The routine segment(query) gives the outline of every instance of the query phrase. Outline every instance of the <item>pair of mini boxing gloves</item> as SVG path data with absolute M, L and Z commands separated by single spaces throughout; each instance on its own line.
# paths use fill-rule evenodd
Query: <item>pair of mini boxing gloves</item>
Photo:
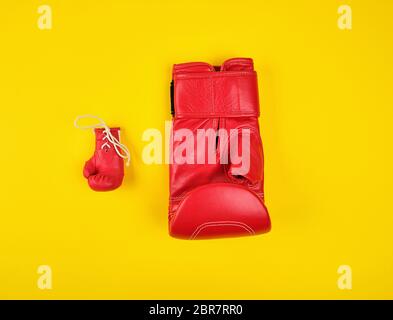
M 258 121 L 260 112 L 259 105 L 257 75 L 251 58 L 234 58 L 225 61 L 220 67 L 201 62 L 174 64 L 170 91 L 171 101 L 172 125 L 170 143 L 170 191 L 168 217 L 170 235 L 177 238 L 188 239 L 203 239 L 253 235 L 268 232 L 271 227 L 269 215 L 264 202 L 264 169 L 263 150 Z M 126 146 L 120 142 L 120 127 L 109 128 L 100 118 L 98 124 L 87 128 L 94 128 L 96 140 L 94 155 L 85 163 L 83 174 L 91 188 L 96 191 L 111 191 L 121 186 L 124 175 L 124 161 L 130 162 L 130 154 Z

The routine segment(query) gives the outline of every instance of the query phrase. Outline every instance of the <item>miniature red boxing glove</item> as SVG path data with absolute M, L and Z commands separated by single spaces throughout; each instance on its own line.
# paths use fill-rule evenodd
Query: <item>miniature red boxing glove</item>
M 220 68 L 204 63 L 188 63 L 173 65 L 173 79 L 171 89 L 173 122 L 170 146 L 171 152 L 170 177 L 169 231 L 173 237 L 187 239 L 200 239 L 252 235 L 268 232 L 271 228 L 270 219 L 264 201 L 263 178 L 263 151 L 258 122 L 259 108 L 257 78 L 252 59 L 244 58 L 228 59 Z M 235 156 L 242 154 L 241 161 Z
M 75 121 L 75 126 L 83 129 L 94 128 L 95 136 L 95 149 L 94 154 L 85 164 L 83 171 L 83 175 L 88 181 L 89 187 L 95 191 L 111 191 L 121 186 L 124 175 L 124 159 L 127 159 L 127 166 L 129 159 L 129 152 L 126 146 L 120 143 L 120 128 L 110 128 L 106 126 L 105 122 L 98 118 L 93 116 L 80 116 Z M 91 117 L 99 119 L 100 123 L 96 125 L 81 127 L 77 124 L 78 120 L 83 117 Z

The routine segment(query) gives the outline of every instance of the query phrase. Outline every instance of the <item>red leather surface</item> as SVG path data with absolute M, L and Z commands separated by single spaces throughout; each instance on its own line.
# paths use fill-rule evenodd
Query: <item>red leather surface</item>
M 171 144 L 172 158 L 174 150 L 183 142 L 173 138 L 178 131 L 185 128 L 190 129 L 196 141 L 198 129 L 225 130 L 239 130 L 246 129 L 250 138 L 251 151 L 250 156 L 250 170 L 246 173 L 238 174 L 239 165 L 231 162 L 223 164 L 219 162 L 208 164 L 206 157 L 201 159 L 204 165 L 197 161 L 200 156 L 195 146 L 194 152 L 195 162 L 185 164 L 171 163 L 170 170 L 169 231 L 172 236 L 187 239 L 196 239 L 251 235 L 270 231 L 270 219 L 264 203 L 263 176 L 263 149 L 258 125 L 259 107 L 257 82 L 252 60 L 247 58 L 236 58 L 228 60 L 218 69 L 206 63 L 188 63 L 175 65 L 173 69 L 174 89 L 174 105 L 175 111 L 173 122 Z M 215 156 L 219 159 L 224 155 L 220 146 L 231 146 L 232 134 L 226 139 L 218 138 Z
M 88 181 L 89 186 L 96 191 L 109 191 L 118 188 L 122 183 L 124 175 L 124 161 L 116 152 L 114 148 L 105 138 L 104 129 L 97 128 L 95 129 L 96 143 L 94 155 L 86 162 L 83 171 L 83 175 Z M 111 128 L 110 130 L 112 135 L 119 140 L 119 136 L 120 128 Z
M 270 228 L 270 220 L 266 208 L 263 203 L 257 195 L 241 185 L 225 183 L 214 183 L 204 185 L 193 190 L 178 206 L 176 214 L 171 221 L 171 235 L 180 238 L 191 239 L 214 238 L 218 236 L 223 237 L 254 235 L 261 232 L 261 230 L 268 231 Z
M 174 94 L 175 118 L 195 118 L 220 117 L 259 116 L 259 106 L 257 84 L 257 75 L 253 68 L 252 60 L 248 59 L 244 60 L 238 59 L 229 60 L 222 65 L 220 72 L 215 72 L 214 67 L 203 63 L 189 63 L 182 65 L 175 65 L 173 70 L 174 88 Z

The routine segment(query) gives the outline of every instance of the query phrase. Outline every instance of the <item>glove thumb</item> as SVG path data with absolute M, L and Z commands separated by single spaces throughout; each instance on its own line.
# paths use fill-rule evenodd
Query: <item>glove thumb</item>
M 236 139 L 231 139 L 230 146 L 230 153 L 229 176 L 238 181 L 238 182 L 243 181 L 250 185 L 254 185 L 261 181 L 263 174 L 263 155 L 261 141 L 259 135 L 259 133 L 253 132 L 255 130 L 246 129 L 238 130 L 238 135 Z
M 96 169 L 95 164 L 92 158 L 86 162 L 84 166 L 83 172 L 83 176 L 87 179 L 88 178 L 96 173 Z

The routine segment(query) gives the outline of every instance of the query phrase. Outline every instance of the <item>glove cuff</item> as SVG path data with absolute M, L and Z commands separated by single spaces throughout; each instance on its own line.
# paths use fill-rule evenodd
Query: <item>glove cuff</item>
M 201 118 L 224 117 L 242 117 L 259 116 L 259 104 L 257 78 L 256 72 L 254 71 L 252 59 L 244 58 L 236 58 L 225 61 L 219 70 L 208 64 L 197 62 L 174 65 L 173 70 L 173 92 L 174 116 L 177 118 Z

